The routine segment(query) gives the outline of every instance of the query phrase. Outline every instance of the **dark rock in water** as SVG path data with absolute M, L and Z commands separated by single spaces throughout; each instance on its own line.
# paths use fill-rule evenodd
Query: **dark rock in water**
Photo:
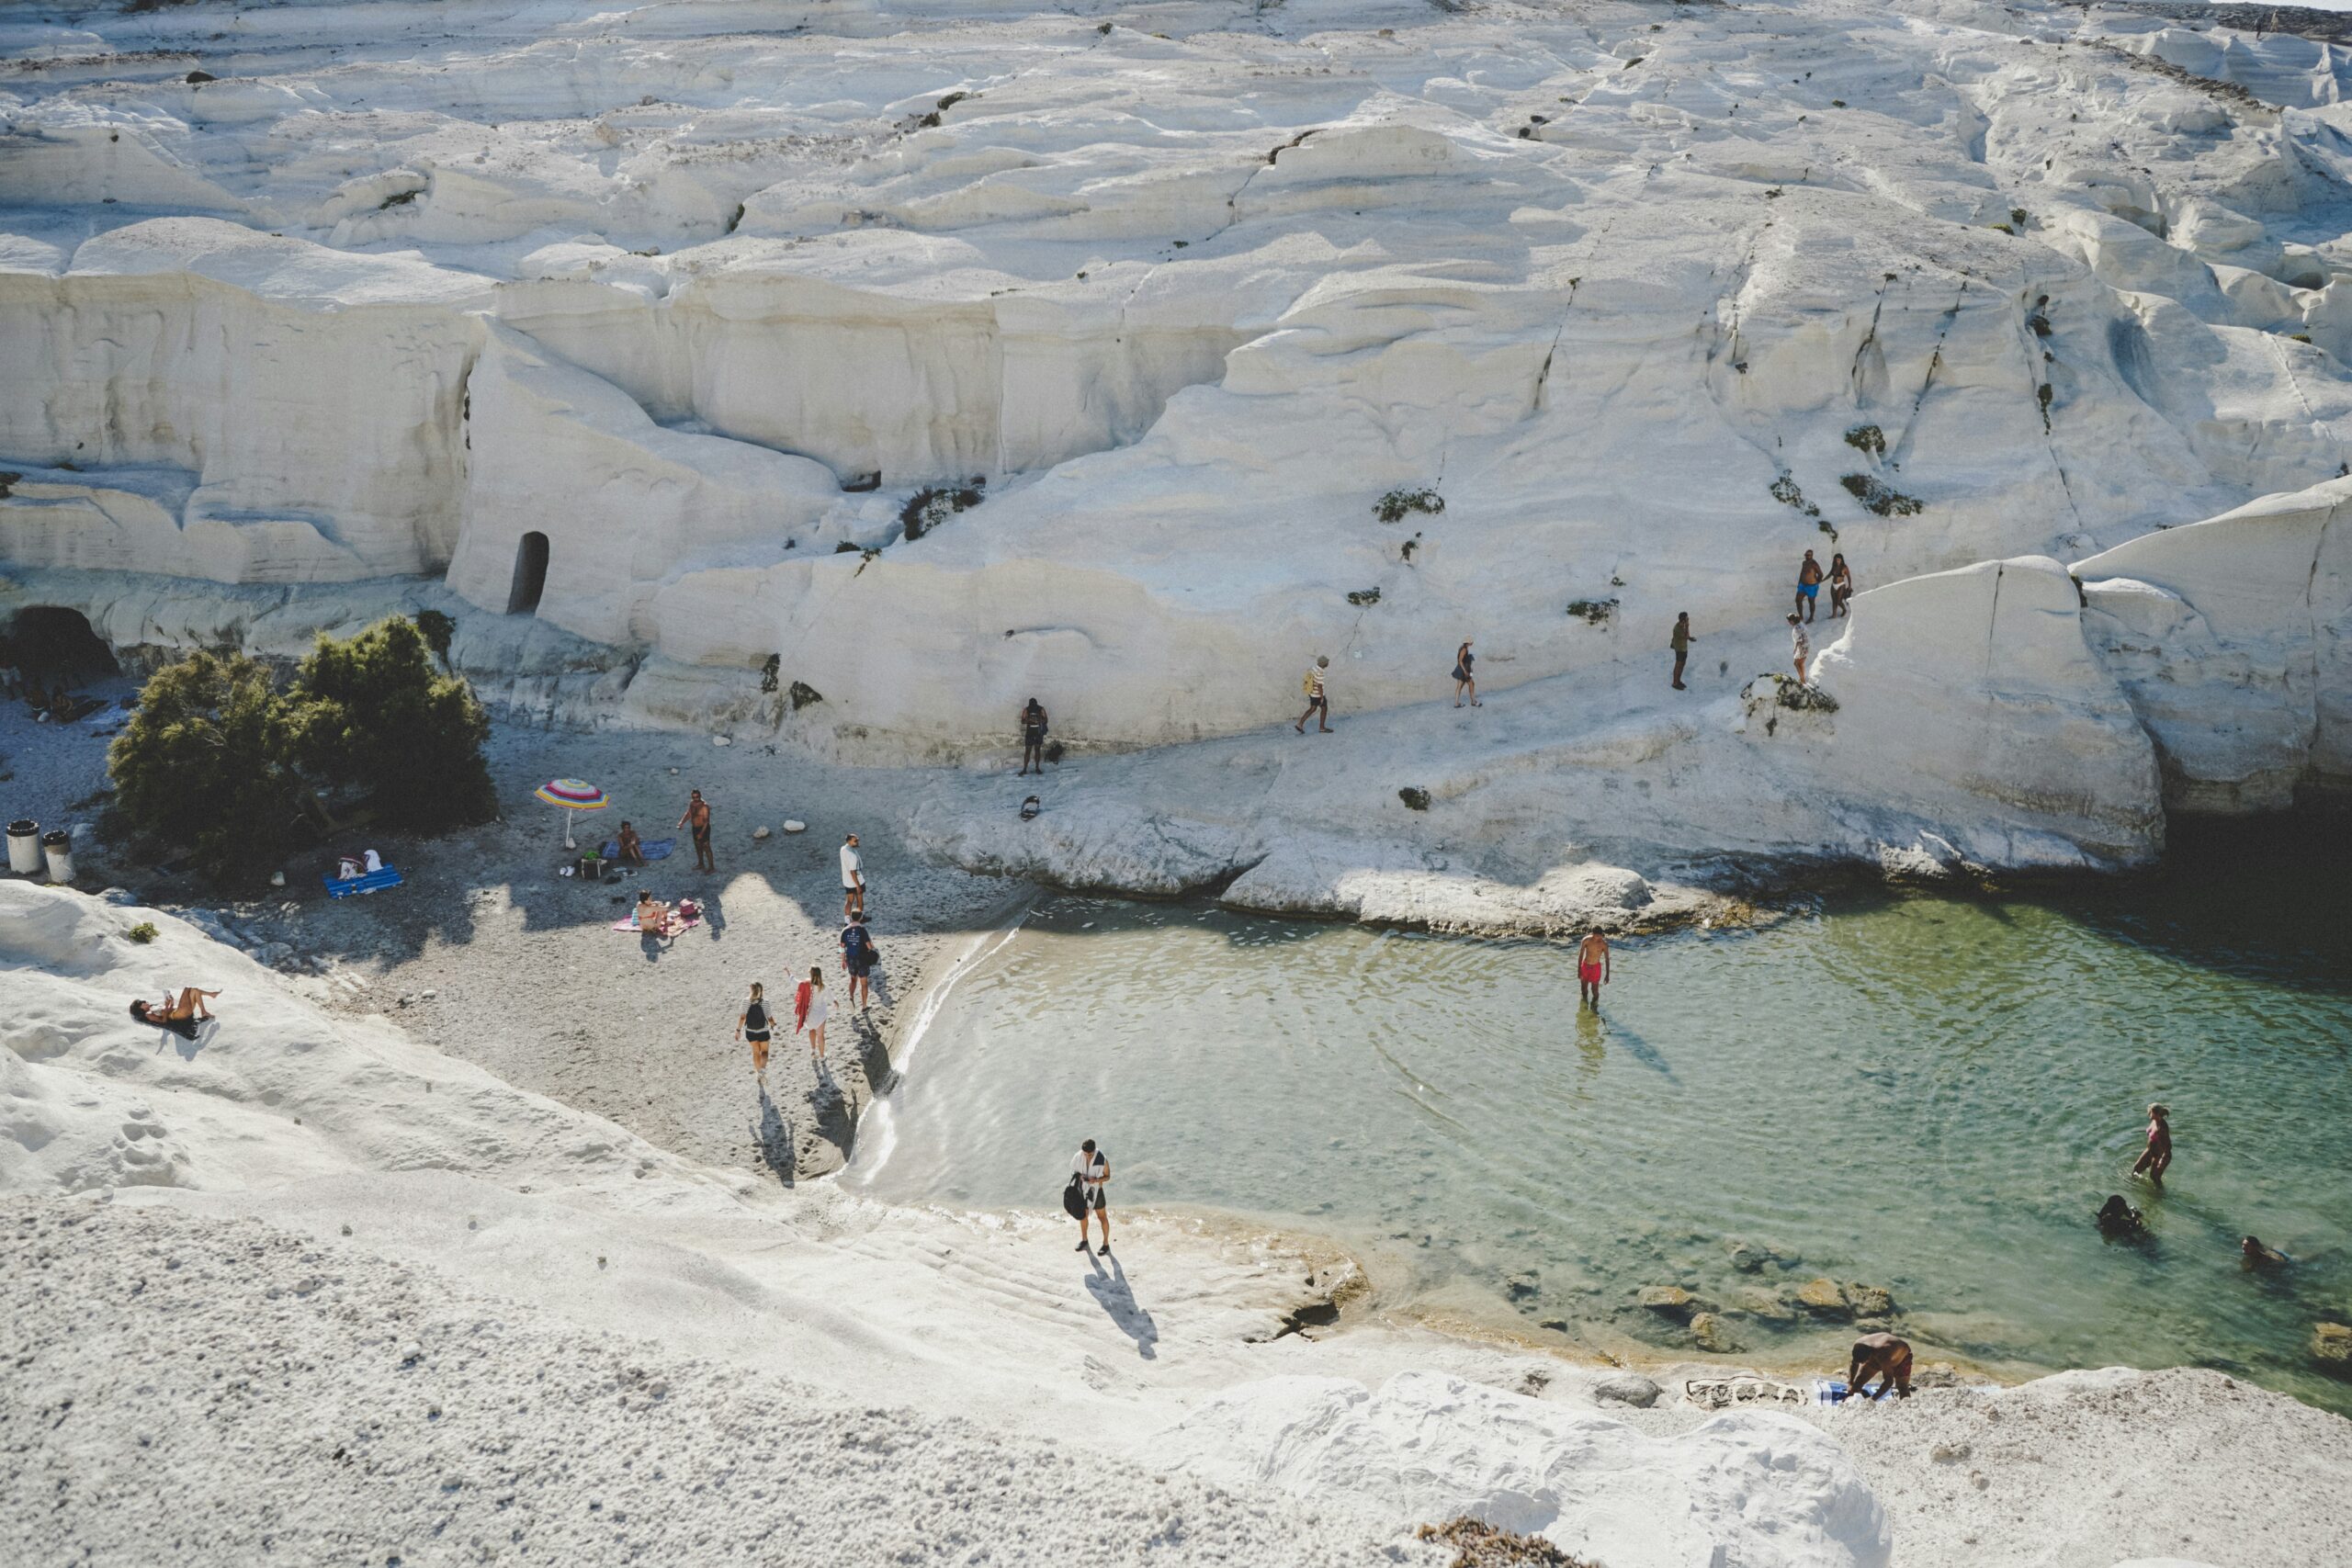
M 1623 1371 L 1606 1378 L 1594 1385 L 1591 1392 L 1596 1404 L 1620 1404 L 1646 1409 L 1655 1404 L 1663 1391 L 1658 1383 L 1636 1372 Z
M 1728 1310 L 1764 1321 L 1777 1324 L 1795 1321 L 1797 1311 L 1778 1291 L 1760 1286 L 1741 1287 L 1733 1293 Z
M 1894 1305 L 1890 1292 L 1882 1287 L 1853 1282 L 1847 1287 L 1847 1295 L 1853 1311 L 1859 1316 L 1883 1318 L 1894 1313 Z
M 1816 1278 L 1800 1286 L 1795 1292 L 1797 1304 L 1804 1310 L 1816 1317 L 1834 1320 L 1846 1320 L 1853 1317 L 1853 1308 L 1845 1292 L 1835 1281 L 1825 1278 Z
M 1671 1286 L 1653 1286 L 1645 1288 L 1638 1293 L 1637 1303 L 1645 1310 L 1679 1321 L 1687 1321 L 1699 1303 L 1692 1292 L 1683 1288 Z
M 1728 1252 L 1728 1260 L 1735 1270 L 1746 1273 L 1758 1272 L 1767 1268 L 1790 1268 L 1802 1260 L 1799 1254 L 1778 1247 L 1733 1237 L 1725 1243 Z
M 1514 1302 L 1532 1301 L 1540 1292 L 1538 1276 L 1531 1270 L 1515 1273 L 1506 1280 L 1505 1287 L 1508 1296 Z
M 2323 1321 L 2314 1326 L 2310 1349 L 2314 1360 L 2333 1369 L 2352 1371 L 2352 1326 Z
M 1690 1325 L 1693 1340 L 1700 1350 L 1713 1354 L 1734 1353 L 1742 1348 L 1724 1318 L 1713 1313 L 1701 1312 L 1691 1317 Z

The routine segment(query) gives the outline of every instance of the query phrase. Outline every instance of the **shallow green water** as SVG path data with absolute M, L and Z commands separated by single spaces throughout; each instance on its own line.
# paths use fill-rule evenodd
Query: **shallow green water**
M 1218 1207 L 1336 1236 L 1364 1254 L 1383 1303 L 1503 1321 L 1597 1348 L 1687 1348 L 1690 1334 L 1634 1304 L 1644 1285 L 1681 1285 L 1717 1304 L 1749 1360 L 1840 1359 L 1851 1325 L 1783 1316 L 1772 1301 L 1815 1276 L 1887 1286 L 1914 1342 L 2007 1371 L 2109 1364 L 2220 1366 L 2338 1410 L 2352 1410 L 2352 1385 L 2317 1373 L 2304 1353 L 2313 1322 L 2352 1313 L 2352 910 L 2339 843 L 2295 833 L 2201 846 L 2163 879 L 2064 894 L 1968 897 L 1841 895 L 1769 930 L 1657 937 L 1623 944 L 1601 1016 L 1580 1013 L 1567 950 L 1238 917 L 1207 908 L 1056 898 L 950 996 L 848 1179 L 894 1201 L 1053 1208 L 1079 1138 L 1097 1136 L 1115 1160 L 1117 1204 Z M 2125 1180 L 2151 1099 L 2172 1106 L 2178 1155 L 2165 1193 Z M 2154 1235 L 2141 1246 L 2103 1243 L 2089 1216 L 2111 1190 L 2148 1209 Z M 2299 1259 L 2281 1278 L 2243 1272 L 2235 1244 L 2248 1231 Z

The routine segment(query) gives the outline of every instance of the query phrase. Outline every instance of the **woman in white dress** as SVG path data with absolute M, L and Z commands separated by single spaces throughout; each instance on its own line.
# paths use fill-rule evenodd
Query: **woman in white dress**
M 808 973 L 808 978 L 798 987 L 796 1000 L 796 1026 L 807 1031 L 814 1056 L 820 1065 L 825 1059 L 825 1024 L 830 1011 L 822 967 L 813 965 Z

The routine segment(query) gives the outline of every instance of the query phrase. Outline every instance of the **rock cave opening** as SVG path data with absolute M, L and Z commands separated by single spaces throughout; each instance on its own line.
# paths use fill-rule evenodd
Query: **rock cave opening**
M 43 687 L 62 682 L 70 685 L 117 675 L 120 668 L 111 649 L 94 630 L 85 613 L 65 606 L 38 605 L 22 608 L 6 628 L 6 661 L 14 664 L 29 682 Z
M 542 595 L 550 548 L 547 536 L 542 532 L 531 531 L 524 534 L 518 545 L 507 610 L 508 615 L 535 614 Z

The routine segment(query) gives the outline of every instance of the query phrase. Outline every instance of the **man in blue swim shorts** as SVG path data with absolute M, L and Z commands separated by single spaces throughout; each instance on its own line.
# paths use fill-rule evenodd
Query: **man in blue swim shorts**
M 1814 618 L 1820 587 L 1825 576 L 1824 570 L 1816 560 L 1813 550 L 1806 549 L 1801 565 L 1795 604 L 1809 624 Z

